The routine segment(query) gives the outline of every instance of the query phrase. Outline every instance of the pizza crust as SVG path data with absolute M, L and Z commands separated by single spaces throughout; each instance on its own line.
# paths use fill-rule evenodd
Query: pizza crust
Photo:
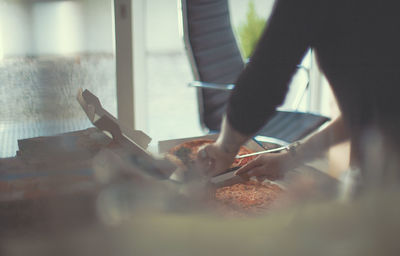
M 190 169 L 194 164 L 196 160 L 199 149 L 204 146 L 212 143 L 216 140 L 208 139 L 197 139 L 184 142 L 176 146 L 171 148 L 167 153 L 167 155 L 171 155 L 174 157 L 168 156 L 173 159 L 178 157 L 179 161 L 175 160 L 178 164 L 179 163 L 181 167 L 182 165 L 186 167 L 186 169 Z M 252 157 L 244 158 L 240 159 L 236 159 L 233 163 L 230 168 L 238 167 L 244 165 L 256 157 Z M 239 151 L 238 155 L 242 155 L 251 153 L 255 152 L 244 146 L 242 146 Z

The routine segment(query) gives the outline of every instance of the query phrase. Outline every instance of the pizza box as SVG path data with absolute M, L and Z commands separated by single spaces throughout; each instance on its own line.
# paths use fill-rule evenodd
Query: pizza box
M 310 165 L 306 164 L 289 171 L 280 179 L 275 181 L 267 180 L 264 181 L 279 185 L 282 189 L 298 188 L 301 186 L 307 186 L 303 190 L 314 195 L 316 194 L 325 198 L 335 196 L 338 194 L 340 186 L 339 180 Z M 197 139 L 212 139 L 216 141 L 218 134 L 210 134 L 208 135 L 175 139 L 158 141 L 158 151 L 160 155 L 165 153 L 173 147 L 185 142 Z M 240 178 L 233 175 L 234 171 L 220 175 L 213 178 L 217 187 L 229 185 L 244 181 Z M 253 139 L 244 145 L 255 152 L 265 150 L 266 147 L 271 148 L 278 147 L 282 145 L 271 142 L 265 142 L 261 145 Z
M 88 90 L 79 89 L 77 95 L 77 99 L 82 108 L 93 125 L 109 137 L 113 141 L 102 152 L 104 156 L 110 158 L 119 165 L 126 171 L 123 175 L 131 175 L 136 176 L 140 175 L 153 177 L 160 180 L 168 180 L 178 167 L 164 158 L 158 156 L 158 154 L 153 154 L 147 149 L 152 139 L 143 131 L 135 130 L 123 126 L 116 117 L 103 108 L 99 98 Z
M 219 134 L 207 134 L 207 135 L 192 137 L 182 138 L 167 140 L 163 140 L 158 142 L 158 151 L 160 155 L 167 153 L 170 149 L 185 142 L 200 139 L 207 139 L 216 140 Z M 234 175 L 235 170 L 228 170 L 225 172 L 212 178 L 211 179 L 211 183 L 216 187 L 227 186 L 245 181 L 240 177 Z M 249 140 L 244 146 L 251 150 L 255 152 L 261 151 L 278 147 L 282 146 L 274 143 L 269 143 L 265 142 L 261 144 L 255 140 Z M 276 183 L 275 182 L 267 180 L 265 182 L 269 182 Z M 283 187 L 281 184 L 275 183 L 280 186 Z
M 158 152 L 154 153 L 150 153 L 147 149 L 148 144 L 150 143 L 151 139 L 148 135 L 141 131 L 131 131 L 128 133 L 119 125 L 118 120 L 103 108 L 98 98 L 87 90 L 78 92 L 78 100 L 92 123 L 98 128 L 102 130 L 122 146 L 120 150 L 116 151 L 127 164 L 134 165 L 139 169 L 160 179 L 170 180 L 178 167 L 162 157 L 171 148 L 184 142 L 196 139 L 216 139 L 219 134 L 209 134 L 200 136 L 158 141 Z M 300 181 L 306 180 L 308 185 L 319 191 L 326 192 L 329 194 L 336 194 L 340 183 L 338 180 L 317 169 L 307 165 L 303 165 L 293 170 L 288 171 L 282 179 L 273 182 L 284 188 L 295 186 Z M 245 146 L 254 151 L 259 151 L 271 148 L 282 146 L 273 142 L 269 143 L 264 141 L 262 144 L 254 140 L 250 140 Z

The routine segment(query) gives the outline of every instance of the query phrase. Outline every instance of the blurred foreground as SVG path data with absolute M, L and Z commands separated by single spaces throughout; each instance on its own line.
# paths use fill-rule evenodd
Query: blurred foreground
M 38 226 L 24 230 L 2 232 L 1 247 L 1 255 L 149 255 L 348 255 L 398 255 L 398 237 L 400 230 L 398 199 L 400 195 L 400 189 L 370 192 L 351 202 L 333 200 L 314 202 L 303 202 L 283 209 L 272 211 L 266 216 L 254 218 L 228 218 L 200 211 L 202 213 L 171 211 L 160 211 L 160 207 L 155 207 L 156 201 L 149 202 L 146 208 L 142 203 L 140 208 L 130 208 L 128 204 L 115 201 L 109 216 L 90 221 L 82 221 L 81 225 L 73 225 L 65 226 L 62 219 L 46 221 L 53 222 L 54 226 Z M 104 221 L 111 217 L 112 221 Z M 73 216 L 67 216 L 69 220 Z
M 54 136 L 19 141 L 19 150 L 16 158 L 0 159 L 0 255 L 14 256 L 25 255 L 100 255 L 267 255 L 398 255 L 400 226 L 399 186 L 395 179 L 379 179 L 378 174 L 380 159 L 372 158 L 369 165 L 373 170 L 370 187 L 351 197 L 341 197 L 345 182 L 329 182 L 313 172 L 298 172 L 286 186 L 286 192 L 266 214 L 253 216 L 230 215 L 220 211 L 217 205 L 209 202 L 214 192 L 204 183 L 195 181 L 181 184 L 165 179 L 157 179 L 131 163 L 129 153 L 96 128 Z

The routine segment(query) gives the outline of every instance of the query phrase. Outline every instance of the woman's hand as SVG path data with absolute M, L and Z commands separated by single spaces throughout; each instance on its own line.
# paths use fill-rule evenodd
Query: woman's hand
M 233 162 L 236 155 L 235 151 L 231 152 L 227 152 L 222 145 L 217 142 L 215 143 L 209 144 L 199 149 L 198 154 L 198 168 L 202 170 L 204 174 L 210 177 L 214 176 L 224 171 L 230 167 Z
M 199 169 L 204 170 L 203 172 L 210 177 L 214 176 L 228 169 L 234 161 L 234 157 L 236 156 L 239 151 L 240 147 L 248 141 L 251 137 L 251 135 L 242 134 L 233 128 L 228 121 L 224 115 L 221 127 L 221 131 L 215 143 L 207 145 L 199 150 L 197 160 L 198 158 L 197 164 Z
M 275 180 L 283 176 L 286 171 L 294 167 L 294 158 L 290 153 L 286 152 L 273 153 L 262 155 L 260 155 L 256 158 L 237 170 L 235 174 L 247 179 L 251 177 L 256 177 L 260 181 L 267 179 L 271 180 Z

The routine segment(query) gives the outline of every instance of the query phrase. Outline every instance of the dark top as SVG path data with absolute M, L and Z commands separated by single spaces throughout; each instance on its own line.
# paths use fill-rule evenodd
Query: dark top
M 360 144 L 361 138 L 368 127 L 377 127 L 383 130 L 385 135 L 394 136 L 391 140 L 400 145 L 400 141 L 397 135 L 400 131 L 399 99 L 396 88 L 400 86 L 400 17 L 396 1 L 380 0 L 277 0 L 264 32 L 250 62 L 239 77 L 230 98 L 227 111 L 227 117 L 232 126 L 242 133 L 250 135 L 262 127 L 278 105 L 282 103 L 292 76 L 307 50 L 312 47 L 316 53 L 320 67 L 329 81 L 336 96 L 344 119 L 349 128 L 353 142 Z

